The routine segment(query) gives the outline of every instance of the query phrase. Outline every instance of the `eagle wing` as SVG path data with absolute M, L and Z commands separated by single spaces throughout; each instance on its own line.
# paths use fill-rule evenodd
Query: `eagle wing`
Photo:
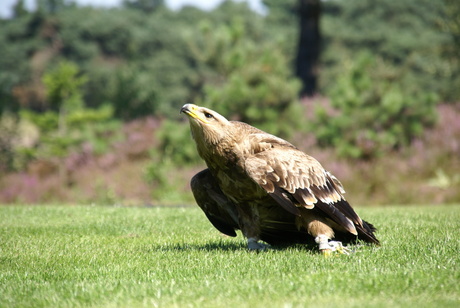
M 197 203 L 213 226 L 221 232 L 229 236 L 235 237 L 236 235 L 235 229 L 239 229 L 238 223 L 237 212 L 235 204 L 228 199 L 222 192 L 216 181 L 213 177 L 209 169 L 205 169 L 194 176 L 191 182 L 191 186 L 193 194 Z
M 355 225 L 362 227 L 362 221 L 343 196 L 345 192 L 339 180 L 323 168 L 317 160 L 297 149 L 289 143 L 277 137 L 267 134 L 252 134 L 247 140 L 252 149 L 247 156 L 244 164 L 247 175 L 260 186 L 285 209 L 295 215 L 300 215 L 299 207 L 311 208 L 316 207 L 323 212 L 334 221 L 351 233 L 357 234 Z

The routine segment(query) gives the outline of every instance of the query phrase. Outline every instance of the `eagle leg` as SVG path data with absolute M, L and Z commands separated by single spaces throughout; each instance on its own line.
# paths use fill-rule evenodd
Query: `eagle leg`
M 265 244 L 258 242 L 260 241 L 256 238 L 248 238 L 248 249 L 254 251 L 261 251 L 266 250 L 269 246 Z
M 342 254 L 349 254 L 349 250 L 343 246 L 341 242 L 335 241 L 330 241 L 331 238 L 334 238 L 334 230 L 328 224 L 326 220 L 311 210 L 302 210 L 301 217 L 296 218 L 296 224 L 300 227 L 305 227 L 310 235 L 311 235 L 315 238 L 315 242 L 319 245 L 319 250 L 324 256 L 328 256 L 335 252 Z
M 248 203 L 250 204 L 240 204 L 237 206 L 239 223 L 242 233 L 246 239 L 247 237 L 248 249 L 254 251 L 259 251 L 266 250 L 269 246 L 260 242 L 261 231 L 260 226 L 260 219 L 259 212 L 257 204 L 253 203 L 254 204 Z

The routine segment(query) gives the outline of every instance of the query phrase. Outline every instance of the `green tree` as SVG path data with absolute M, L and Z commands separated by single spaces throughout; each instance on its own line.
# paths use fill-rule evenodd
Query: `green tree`
M 43 77 L 43 82 L 46 88 L 46 96 L 52 108 L 56 110 L 60 110 L 71 111 L 83 108 L 82 87 L 88 80 L 86 76 L 79 75 L 80 72 L 78 66 L 74 63 L 65 60 L 60 62 L 57 66 L 48 72 Z
M 449 36 L 449 40 L 439 48 L 441 55 L 447 62 L 445 70 L 446 70 L 445 83 L 444 81 L 440 90 L 441 94 L 447 101 L 456 102 L 460 100 L 460 86 L 456 86 L 460 84 L 460 58 L 459 54 L 460 46 L 460 2 L 455 0 L 444 0 L 444 9 L 442 14 L 438 18 L 439 27 L 441 32 Z
M 262 3 L 268 8 L 268 13 L 265 18 L 264 27 L 270 34 L 270 40 L 275 41 L 281 48 L 283 52 L 290 62 L 292 61 L 292 66 L 294 69 L 294 62 L 298 41 L 300 31 L 298 15 L 298 0 L 286 0 L 282 1 L 276 0 L 263 0 Z
M 391 67 L 404 67 L 407 73 L 405 78 L 412 79 L 411 86 L 418 86 L 419 91 L 427 91 L 442 94 L 449 79 L 449 65 L 440 52 L 446 44 L 450 44 L 451 38 L 449 34 L 439 29 L 439 17 L 443 16 L 445 1 L 415 0 L 374 0 L 350 0 L 346 1 L 323 1 L 323 12 L 322 25 L 325 47 L 322 57 L 322 66 L 321 83 L 323 92 L 334 85 L 341 74 L 341 63 L 349 58 L 354 58 L 357 53 L 364 51 L 371 53 L 381 58 Z M 446 94 L 439 98 L 446 99 Z
M 343 67 L 343 75 L 337 79 L 329 94 L 331 101 L 332 111 L 323 106 L 317 107 L 316 114 L 311 123 L 311 130 L 316 136 L 320 145 L 334 147 L 339 155 L 352 158 L 371 159 L 386 152 L 399 147 L 408 145 L 413 138 L 421 135 L 425 127 L 434 124 L 436 117 L 435 106 L 437 102 L 437 98 L 435 94 L 406 86 L 405 82 L 404 69 L 391 67 L 381 59 L 373 56 L 368 53 L 361 53 L 353 60 L 346 61 Z
M 321 37 L 320 32 L 321 0 L 299 0 L 299 4 L 298 13 L 300 21 L 300 32 L 297 51 L 296 64 L 296 74 L 302 81 L 303 86 L 300 94 L 302 95 L 313 96 L 317 91 L 317 82 L 319 70 L 319 61 Z
M 66 61 L 61 61 L 58 66 L 51 70 L 43 76 L 43 80 L 46 90 L 46 96 L 49 103 L 53 109 L 59 112 L 59 130 L 62 136 L 66 133 L 66 118 L 69 113 L 83 108 L 84 104 L 82 96 L 82 87 L 87 81 L 86 76 L 79 76 L 79 67 L 74 63 Z
M 14 6 L 13 7 L 13 14 L 14 18 L 19 18 L 28 14 L 28 12 L 25 7 L 25 0 L 18 0 Z
M 227 26 L 215 27 L 206 24 L 202 25 L 202 35 L 194 41 L 200 42 L 200 46 L 192 46 L 194 51 L 199 54 L 201 61 L 207 65 L 213 67 L 218 76 L 219 82 L 209 83 L 205 86 L 203 99 L 198 99 L 197 104 L 202 104 L 218 110 L 227 117 L 244 121 L 275 134 L 285 136 L 289 135 L 296 127 L 298 117 L 297 94 L 300 88 L 300 82 L 293 76 L 286 59 L 278 48 L 271 44 L 259 44 L 245 37 L 245 25 L 236 18 L 233 23 Z M 200 50 L 207 50 L 207 54 L 199 53 Z M 289 126 L 284 124 L 289 121 Z
M 150 13 L 154 11 L 160 7 L 164 6 L 164 0 L 124 0 L 123 2 L 123 6 L 127 8 L 134 9 L 142 11 L 146 13 Z
M 24 107 L 35 108 L 39 105 L 38 99 L 32 95 L 30 89 L 27 89 L 23 86 L 32 81 L 32 66 L 30 62 L 30 56 L 44 46 L 39 36 L 40 32 L 39 30 L 43 22 L 43 18 L 35 14 L 26 14 L 7 20 L 0 20 L 0 48 L 2 55 L 0 58 L 0 114 L 5 110 L 17 112 L 20 106 Z
M 72 4 L 69 4 L 67 1 L 63 0 L 37 0 L 38 12 L 46 14 L 50 13 L 51 14 L 55 14 L 59 12 L 59 11 L 68 7 L 72 6 Z

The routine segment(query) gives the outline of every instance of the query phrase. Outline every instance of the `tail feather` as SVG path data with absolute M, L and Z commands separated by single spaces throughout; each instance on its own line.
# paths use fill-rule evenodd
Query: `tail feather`
M 377 245 L 381 245 L 379 241 L 374 234 L 374 233 L 377 229 L 370 223 L 367 222 L 363 220 L 363 225 L 361 226 L 357 226 L 358 236 L 358 238 L 367 242 L 372 243 Z

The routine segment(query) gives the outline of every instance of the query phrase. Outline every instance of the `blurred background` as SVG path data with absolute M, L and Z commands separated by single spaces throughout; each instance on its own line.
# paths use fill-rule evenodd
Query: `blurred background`
M 28 203 L 150 205 L 194 204 L 189 185 L 190 178 L 205 166 L 198 156 L 189 132 L 188 122 L 178 114 L 182 104 L 193 103 L 210 107 L 231 119 L 244 121 L 288 140 L 318 160 L 342 181 L 352 204 L 367 205 L 460 203 L 460 0 L 264 0 L 260 1 L 86 0 L 3 0 L 0 6 L 0 203 Z

